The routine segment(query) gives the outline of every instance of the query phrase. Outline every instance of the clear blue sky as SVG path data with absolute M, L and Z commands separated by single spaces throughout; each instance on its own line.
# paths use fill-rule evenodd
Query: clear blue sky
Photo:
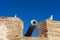
M 35 19 L 39 22 L 48 18 L 49 18 L 51 14 L 54 15 L 54 20 L 60 20 L 60 0 L 0 0 L 0 16 L 15 16 L 13 15 L 18 14 L 16 15 L 24 21 L 24 34 L 25 34 L 30 24 L 30 21 L 33 19 Z M 35 29 L 32 35 L 33 36 L 37 36 L 37 32 L 36 34 L 37 29 Z

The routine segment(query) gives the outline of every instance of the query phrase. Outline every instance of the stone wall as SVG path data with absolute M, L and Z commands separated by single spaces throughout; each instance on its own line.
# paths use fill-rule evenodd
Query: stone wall
M 51 20 L 47 20 L 47 24 L 48 32 L 48 38 L 51 40 L 60 40 L 60 21 Z
M 24 37 L 23 34 L 23 20 L 22 22 L 19 18 L 9 17 L 0 17 L 0 40 L 60 40 L 60 21 L 51 20 L 51 19 L 46 20 L 39 23 L 37 27 L 38 29 L 38 37 Z
M 42 37 L 22 37 L 21 40 L 50 40 L 48 38 Z
M 43 21 L 39 23 L 37 27 L 38 29 L 38 37 L 47 37 L 47 31 L 48 33 L 47 26 L 47 22 L 45 21 Z
M 23 23 L 19 18 L 9 17 L 4 18 L 6 17 L 0 17 L 0 40 L 20 40 L 23 35 L 22 31 L 23 33 Z
M 60 40 L 60 21 L 51 20 L 51 19 L 46 20 L 39 23 L 37 27 L 38 28 L 38 37 L 46 37 L 48 40 Z M 45 35 L 45 36 L 44 36 Z M 46 36 L 47 36 L 47 37 Z M 43 39 L 44 39 L 44 38 Z

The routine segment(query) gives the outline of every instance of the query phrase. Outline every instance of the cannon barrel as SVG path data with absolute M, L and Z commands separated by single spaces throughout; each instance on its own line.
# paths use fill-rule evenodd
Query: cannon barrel
M 25 36 L 30 37 L 32 34 L 34 30 L 37 25 L 38 24 L 36 20 L 31 20 L 31 23 L 25 35 Z

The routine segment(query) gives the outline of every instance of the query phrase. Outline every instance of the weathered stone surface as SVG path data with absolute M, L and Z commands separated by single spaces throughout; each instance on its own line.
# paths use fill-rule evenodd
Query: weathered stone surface
M 24 37 L 20 40 L 50 40 L 44 37 Z
M 60 40 L 60 21 L 58 21 L 50 20 L 50 19 L 40 22 L 37 27 L 38 29 L 38 37 L 24 37 L 23 34 L 23 23 L 19 18 L 9 17 L 0 17 L 0 40 Z
M 47 35 L 47 38 L 48 40 L 60 40 L 60 21 L 51 20 L 51 19 L 49 19 L 41 22 L 38 24 L 38 37 L 44 37 L 44 34 L 46 38 L 46 35 Z M 46 30 L 48 31 L 46 32 Z M 45 29 L 45 30 L 44 29 Z M 43 31 L 42 31 L 43 30 Z M 42 33 L 43 32 L 43 33 Z M 46 32 L 46 33 L 45 32 Z M 44 39 L 44 38 L 43 39 Z
M 48 32 L 48 38 L 51 40 L 60 40 L 60 21 L 51 20 L 47 20 L 47 24 Z
M 23 32 L 23 23 L 19 18 L 9 17 L 3 18 L 5 17 L 0 17 L 0 40 L 20 40 L 23 35 L 22 36 Z
M 42 37 L 43 35 L 43 37 L 47 37 L 47 31 L 48 33 L 47 26 L 47 22 L 45 21 L 41 22 L 40 22 L 37 27 L 38 27 L 38 37 Z

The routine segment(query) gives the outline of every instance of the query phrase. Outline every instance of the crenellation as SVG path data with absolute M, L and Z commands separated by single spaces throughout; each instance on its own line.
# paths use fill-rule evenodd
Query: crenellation
M 60 21 L 59 21 L 48 19 L 44 21 L 38 23 L 37 27 L 38 31 L 38 36 L 36 37 L 24 37 L 23 34 L 24 25 L 22 20 L 18 18 L 10 17 L 2 17 L 4 18 L 0 17 L 0 40 L 5 40 L 3 39 L 10 40 L 60 40 Z
M 2 38 L 2 40 L 4 35 L 6 35 L 6 37 L 4 37 L 4 38 L 6 38 L 7 40 L 20 40 L 20 38 L 23 33 L 19 31 L 22 30 L 23 31 L 23 25 L 22 24 L 24 23 L 19 18 L 13 18 L 11 17 L 10 19 L 8 16 L 7 18 L 0 18 L 0 23 L 2 23 L 2 26 L 0 25 L 1 27 L 0 28 L 4 29 L 2 27 L 3 26 L 5 30 L 2 30 L 0 31 L 1 33 L 0 33 L 1 34 L 2 32 L 1 31 L 4 31 L 5 33 L 3 33 L 2 35 L 0 35 L 0 38 Z M 22 29 L 20 29 L 22 27 Z M 5 26 L 4 25 L 5 25 Z M 7 32 L 6 32 L 7 31 Z M 6 34 L 5 33 L 6 33 Z

